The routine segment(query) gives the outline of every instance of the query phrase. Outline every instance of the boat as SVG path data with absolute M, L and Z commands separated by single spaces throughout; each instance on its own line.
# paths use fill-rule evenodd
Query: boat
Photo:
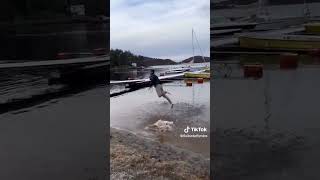
M 190 71 L 191 68 L 183 67 L 179 68 L 173 69 L 169 71 L 167 71 L 163 74 L 176 74 L 185 72 Z
M 0 69 L 17 69 L 30 68 L 49 67 L 60 67 L 86 65 L 105 63 L 110 64 L 110 56 L 108 55 L 103 55 L 99 56 L 87 57 L 79 58 L 75 58 L 59 60 L 51 60 L 31 61 L 18 62 L 10 63 L 0 63 Z
M 268 0 L 258 0 L 257 5 L 258 5 L 255 13 L 251 14 L 251 13 L 246 17 L 241 18 L 241 21 L 257 23 L 253 30 L 257 31 L 262 31 L 271 30 L 282 29 L 290 27 L 298 26 L 305 23 L 309 21 L 310 13 L 310 11 L 306 2 L 305 1 L 304 16 L 300 17 L 281 17 L 283 18 L 271 16 L 273 15 L 272 14 L 269 10 L 270 8 L 268 7 L 270 3 L 269 2 Z
M 191 72 L 185 72 L 184 75 L 185 78 L 199 78 L 210 79 L 210 72 L 209 68 L 205 68 L 205 69 L 199 71 Z M 199 47 L 202 54 L 203 62 L 205 62 L 205 60 L 200 46 L 196 36 L 193 30 L 192 31 L 192 39 L 193 55 L 193 61 L 192 59 L 191 63 L 194 63 L 194 36 L 196 39 L 196 41 Z
M 305 25 L 305 32 L 308 34 L 316 34 L 320 35 L 320 23 L 318 22 L 316 23 L 310 23 Z
M 241 32 L 243 30 L 241 29 L 224 29 L 220 30 L 211 30 L 210 35 L 215 36 L 230 35 L 234 34 L 235 33 Z
M 274 34 L 253 34 L 249 35 L 239 36 L 239 44 L 241 48 L 257 49 L 270 50 L 276 50 L 297 51 L 308 51 L 320 48 L 320 37 L 318 36 L 302 35 L 294 35 Z
M 224 17 L 218 16 L 211 18 L 211 23 L 210 28 L 211 32 L 213 30 L 222 30 L 239 29 L 254 29 L 257 24 L 258 23 L 246 22 L 236 22 L 232 21 L 229 19 Z
M 187 78 L 197 78 L 210 79 L 210 73 L 206 72 L 186 72 L 185 74 L 184 72 L 184 77 Z

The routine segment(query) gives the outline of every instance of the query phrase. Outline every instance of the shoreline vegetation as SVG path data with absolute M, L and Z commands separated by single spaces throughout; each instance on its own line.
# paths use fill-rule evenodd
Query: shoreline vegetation
M 173 147 L 174 146 L 167 145 L 138 136 L 126 131 L 111 128 L 110 139 L 110 164 L 111 172 L 110 179 L 155 179 L 153 180 L 161 179 L 177 179 L 209 180 L 210 178 L 210 165 L 209 167 L 210 160 L 198 154 L 188 151 Z
M 132 63 L 136 63 L 136 67 L 144 67 L 160 65 L 174 65 L 184 63 L 189 63 L 191 62 L 193 58 L 191 57 L 186 59 L 179 62 L 174 61 L 170 59 L 164 59 L 147 57 L 139 55 L 135 55 L 129 51 L 125 51 L 120 49 L 112 49 L 110 50 L 111 68 L 128 67 L 133 67 Z M 203 62 L 203 60 L 201 56 L 194 56 L 195 60 L 194 63 L 199 63 Z M 208 57 L 204 57 L 206 62 L 210 62 L 210 58 Z

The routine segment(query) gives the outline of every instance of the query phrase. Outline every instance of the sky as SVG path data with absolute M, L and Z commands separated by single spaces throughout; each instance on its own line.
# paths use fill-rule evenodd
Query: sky
M 204 56 L 210 56 L 210 0 L 111 0 L 110 5 L 110 21 L 111 49 L 117 49 L 128 50 L 135 54 L 156 58 L 168 58 L 177 61 L 183 60 L 192 56 L 192 29 L 194 29 Z M 195 48 L 195 55 L 201 55 L 201 51 L 195 40 L 194 44 Z

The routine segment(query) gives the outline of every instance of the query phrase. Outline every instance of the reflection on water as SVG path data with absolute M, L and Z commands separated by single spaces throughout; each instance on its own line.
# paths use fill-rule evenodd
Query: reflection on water
M 121 69 L 111 70 L 110 77 L 111 80 L 121 80 L 136 79 L 140 79 L 148 77 L 149 73 L 150 75 L 150 70 L 144 69 L 146 70 L 140 69 L 130 69 L 124 68 L 126 69 Z
M 110 99 L 110 123 L 111 127 L 125 129 L 149 138 L 160 140 L 161 142 L 171 144 L 203 154 L 209 157 L 209 138 L 180 138 L 180 134 L 184 134 L 183 131 L 187 126 L 194 127 L 206 127 L 209 131 L 210 110 L 210 83 L 206 82 L 202 84 L 198 84 L 195 80 L 192 87 L 187 87 L 184 81 L 176 81 L 172 83 L 163 84 L 164 89 L 172 94 L 168 96 L 172 99 L 174 105 L 172 109 L 164 98 L 158 98 L 154 88 L 146 88 L 116 97 Z M 170 132 L 168 131 L 161 133 L 146 129 L 145 127 L 153 124 L 159 120 L 174 122 L 174 130 Z
M 106 87 L 104 86 L 79 93 L 79 94 L 61 98 L 61 97 L 30 107 L 16 111 L 0 114 L 0 160 L 1 168 L 0 179 L 103 179 L 105 170 L 104 166 L 105 162 L 105 132 L 106 110 L 107 103 L 105 98 L 106 94 Z
M 264 77 L 258 80 L 248 79 L 242 79 L 243 73 L 241 69 L 233 67 L 232 78 L 221 78 L 215 79 L 212 94 L 214 100 L 211 105 L 215 128 L 212 135 L 216 137 L 214 147 L 215 166 L 216 178 L 229 180 L 238 179 L 304 179 L 308 177 L 315 179 L 319 178 L 318 168 L 320 145 L 319 147 L 320 127 L 318 108 L 320 105 L 319 97 L 320 87 L 320 69 L 316 66 L 302 66 L 296 70 L 280 70 L 276 67 L 265 66 Z
M 52 92 L 62 89 L 65 86 L 61 84 L 53 85 L 48 84 L 49 73 L 45 70 L 37 71 L 33 70 L 27 71 L 15 71 L 9 70 L 7 71 L 1 71 L 0 76 L 0 104 L 6 103 L 14 100 L 30 98 L 35 95 Z
M 94 23 L 48 23 L 32 25 L 20 25 L 12 26 L 12 31 L 5 32 L 1 32 L 0 36 L 0 40 L 5 43 L 0 44 L 0 63 L 4 63 L 30 61 L 57 59 L 57 54 L 62 52 L 81 53 L 92 53 L 97 48 L 104 48 L 108 49 L 109 36 L 107 32 L 107 23 L 98 22 Z M 0 106 L 6 108 L 8 107 L 5 103 L 15 102 L 28 99 L 29 100 L 33 97 L 58 92 L 67 87 L 61 84 L 49 85 L 50 73 L 56 73 L 60 69 L 46 68 L 26 68 L 24 69 L 2 69 L 0 73 Z M 82 56 L 84 55 L 77 55 L 65 58 L 73 58 Z M 2 108 L 0 111 L 7 111 Z M 67 67 L 71 70 L 74 70 L 70 67 Z
M 72 23 L 66 24 L 39 25 L 35 26 L 21 27 L 15 29 L 14 33 L 6 34 L 4 35 L 0 34 L 0 40 L 7 43 L 0 44 L 0 59 L 7 60 L 39 60 L 56 59 L 59 52 L 91 52 L 97 48 L 104 48 L 108 49 L 108 41 L 107 25 L 99 23 L 95 24 L 86 24 L 82 23 L 76 24 Z
M 296 3 L 295 4 L 275 5 L 269 5 L 265 7 L 268 11 L 269 14 L 268 14 L 271 19 L 288 18 L 290 18 L 303 17 L 306 5 L 301 1 L 300 0 L 300 4 Z M 257 10 L 257 6 L 250 6 L 246 8 L 219 9 L 215 9 L 214 11 L 211 11 L 212 15 L 216 16 L 235 17 L 247 17 L 253 14 L 256 14 Z M 320 3 L 316 2 L 312 3 L 309 2 L 308 5 L 310 12 L 311 16 L 320 16 L 319 7 L 320 9 Z
M 105 77 L 95 78 L 96 81 L 91 81 L 92 78 L 82 79 L 82 83 L 66 83 L 58 81 L 54 83 L 50 82 L 51 77 L 51 73 L 58 72 L 58 69 L 52 69 L 40 68 L 42 69 L 18 70 L 2 70 L 0 73 L 0 114 L 9 111 L 31 106 L 41 102 L 49 101 L 51 99 L 68 95 L 79 93 L 79 92 L 94 88 L 101 85 L 105 85 Z
M 215 159 L 214 168 L 216 172 L 215 176 L 216 178 L 229 180 L 230 179 L 277 179 L 283 175 L 281 174 L 292 173 L 287 169 L 299 167 L 301 150 L 302 151 L 306 150 L 305 139 L 301 136 L 294 135 L 289 132 L 257 132 L 253 129 L 237 129 L 232 129 L 218 130 L 212 135 L 216 138 L 214 154 Z M 266 174 L 271 174 L 271 176 L 263 177 L 261 177 Z

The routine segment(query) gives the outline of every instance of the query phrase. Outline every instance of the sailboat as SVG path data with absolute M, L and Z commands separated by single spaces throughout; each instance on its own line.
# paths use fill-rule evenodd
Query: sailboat
M 194 39 L 195 37 L 199 46 L 199 43 L 196 37 L 194 30 L 192 28 L 192 45 L 193 53 L 192 60 L 186 64 L 188 64 L 188 65 L 186 68 L 185 66 L 173 69 L 172 69 L 169 71 L 165 72 L 165 74 L 174 74 L 178 73 L 187 72 L 191 71 L 191 64 L 194 64 L 195 63 L 194 48 Z M 205 61 L 205 60 L 203 56 L 202 57 L 204 63 Z M 202 54 L 202 50 L 200 46 L 199 47 Z
M 189 78 L 201 78 L 210 79 L 210 76 L 209 69 L 207 66 L 206 69 L 201 70 L 196 72 L 186 72 L 184 75 L 184 77 Z M 195 63 L 194 46 L 194 39 L 195 39 L 200 50 L 202 56 L 201 56 L 204 64 L 206 62 L 204 57 L 203 54 L 203 53 L 198 40 L 196 35 L 193 29 L 192 30 L 192 47 L 193 55 L 192 60 L 188 63 L 192 64 Z

